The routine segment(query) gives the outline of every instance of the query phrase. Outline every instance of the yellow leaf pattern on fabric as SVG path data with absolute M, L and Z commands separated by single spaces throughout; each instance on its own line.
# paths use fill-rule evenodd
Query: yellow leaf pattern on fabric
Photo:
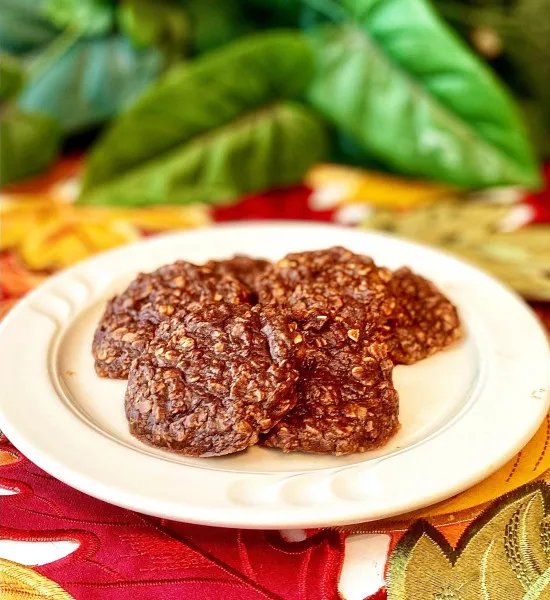
M 336 206 L 355 203 L 362 203 L 380 207 L 404 208 L 426 204 L 451 195 L 451 188 L 438 184 L 368 171 L 362 169 L 332 164 L 321 164 L 312 168 L 305 178 L 305 183 L 313 189 L 313 204 L 318 197 L 320 203 L 326 202 L 325 206 Z
M 0 558 L 0 597 L 3 600 L 74 600 L 73 596 L 62 589 L 59 585 L 30 568 L 8 560 Z
M 483 553 L 480 564 L 480 585 L 482 596 L 482 600 L 490 600 L 489 583 L 490 566 L 492 563 L 491 559 L 492 555 L 495 545 L 494 539 L 490 544 L 486 551 Z
M 548 565 L 548 559 L 542 544 L 542 531 L 540 536 L 532 536 L 531 532 L 541 527 L 543 520 L 543 505 L 541 495 L 535 495 L 528 502 L 521 505 L 514 513 L 506 526 L 504 547 L 508 558 L 518 578 L 527 591 Z
M 417 521 L 399 541 L 389 560 L 388 581 L 388 600 L 440 600 L 444 599 L 466 600 L 511 600 L 542 599 L 550 597 L 550 560 L 549 545 L 550 517 L 547 513 L 550 503 L 550 487 L 543 481 L 527 485 L 505 496 L 493 504 L 468 526 L 456 548 L 452 548 L 437 529 L 425 521 Z
M 525 595 L 522 600 L 544 600 L 550 598 L 550 569 L 548 569 L 533 585 Z
M 425 598 L 451 598 L 462 600 L 457 591 L 452 589 L 452 564 L 440 544 L 423 530 L 410 548 L 401 548 L 400 552 L 407 553 L 408 561 L 398 560 L 394 551 L 390 565 L 389 579 L 392 583 L 389 588 L 388 599 L 421 598 L 423 593 Z M 425 576 L 421 578 L 417 577 L 408 567 L 411 562 L 415 564 L 422 564 Z M 428 564 L 430 569 L 425 569 Z
M 69 203 L 63 197 L 52 194 L 8 198 L 3 200 L 0 210 L 3 231 L 1 249 L 14 249 L 23 263 L 34 271 L 59 269 L 80 261 L 95 253 L 138 240 L 143 236 L 141 230 L 155 231 L 204 226 L 210 223 L 210 213 L 207 207 L 200 205 L 191 205 L 183 207 L 155 207 L 148 209 L 122 209 L 107 207 L 83 207 Z

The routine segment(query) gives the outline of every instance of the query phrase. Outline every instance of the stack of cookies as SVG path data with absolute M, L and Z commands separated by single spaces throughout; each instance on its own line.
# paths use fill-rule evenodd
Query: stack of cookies
M 149 274 L 140 274 L 123 293 L 110 300 L 96 331 L 93 344 L 96 372 L 103 377 L 128 379 L 125 405 L 131 433 L 146 443 L 190 456 L 216 456 L 240 451 L 256 444 L 292 451 L 340 455 L 381 447 L 398 429 L 398 395 L 391 378 L 394 364 L 411 364 L 447 347 L 462 336 L 457 309 L 432 283 L 405 268 L 394 271 L 376 265 L 372 259 L 337 247 L 324 250 L 291 254 L 275 263 L 243 256 L 198 266 L 181 260 Z

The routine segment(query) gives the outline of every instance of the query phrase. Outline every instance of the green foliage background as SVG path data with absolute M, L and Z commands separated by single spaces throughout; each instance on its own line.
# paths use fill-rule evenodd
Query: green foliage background
M 57 154 L 59 143 L 83 132 L 101 132 L 91 149 L 81 199 L 83 203 L 140 204 L 229 201 L 242 193 L 297 182 L 314 162 L 327 158 L 445 182 L 467 189 L 516 184 L 534 188 L 539 184 L 538 163 L 524 123 L 530 124 L 539 157 L 547 156 L 550 124 L 550 60 L 537 60 L 549 53 L 548 19 L 541 19 L 550 0 L 437 0 L 435 6 L 424 0 L 75 0 L 0 0 L 0 42 L 2 73 L 1 137 L 3 149 L 2 182 L 13 181 L 44 169 Z M 498 41 L 499 51 L 486 58 L 481 34 Z M 33 136 L 51 143 L 35 143 Z

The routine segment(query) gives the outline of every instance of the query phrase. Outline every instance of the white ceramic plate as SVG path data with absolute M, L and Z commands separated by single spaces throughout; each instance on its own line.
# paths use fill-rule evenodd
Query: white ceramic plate
M 149 514 L 184 521 L 225 526 L 276 528 L 334 525 L 381 518 L 420 507 L 444 499 L 481 480 L 507 461 L 531 438 L 547 411 L 550 357 L 547 341 L 539 323 L 519 298 L 480 271 L 434 250 L 387 236 L 329 225 L 279 224 L 226 226 L 154 238 L 98 256 L 52 278 L 21 302 L 6 319 L 0 331 L 0 363 L 3 375 L 0 396 L 0 427 L 21 451 L 49 473 L 74 487 L 108 502 Z M 400 397 L 402 430 L 381 450 L 360 455 L 333 457 L 292 454 L 256 447 L 239 454 L 220 458 L 192 459 L 147 447 L 129 435 L 122 405 L 126 382 L 102 379 L 95 375 L 90 349 L 94 328 L 110 295 L 123 289 L 139 270 L 148 271 L 179 258 L 197 262 L 243 253 L 275 259 L 290 251 L 315 249 L 342 244 L 354 251 L 373 256 L 378 263 L 394 268 L 405 264 L 436 282 L 458 306 L 467 332 L 465 340 L 446 351 L 413 366 L 395 368 L 394 378 Z

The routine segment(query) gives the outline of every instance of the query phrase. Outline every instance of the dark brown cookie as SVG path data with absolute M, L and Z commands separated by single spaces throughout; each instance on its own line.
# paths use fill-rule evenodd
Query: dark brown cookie
M 321 329 L 327 322 L 335 320 L 345 323 L 350 330 L 357 329 L 363 334 L 372 334 L 383 326 L 395 308 L 395 298 L 388 292 L 387 283 L 393 278 L 390 269 L 377 267 L 371 258 L 355 254 L 341 247 L 336 247 L 325 250 L 290 254 L 266 271 L 261 279 L 259 289 L 261 303 L 275 300 L 288 315 L 289 319 L 298 322 L 300 330 Z
M 95 332 L 92 347 L 95 363 L 96 372 L 100 377 L 127 379 L 130 365 L 134 359 L 140 355 L 154 335 L 156 326 L 148 321 L 137 319 L 133 313 L 117 310 L 115 303 L 117 298 L 110 300 L 102 319 Z
M 92 350 L 98 376 L 126 379 L 131 361 L 142 351 L 146 338 L 151 339 L 155 326 L 169 318 L 178 310 L 184 310 L 186 306 L 193 302 L 218 301 L 224 300 L 231 303 L 249 303 L 251 292 L 245 285 L 229 274 L 219 274 L 211 267 L 194 265 L 185 261 L 178 261 L 172 264 L 166 265 L 151 273 L 138 275 L 125 291 L 111 300 L 96 330 Z
M 269 311 L 243 304 L 231 304 L 223 302 L 195 305 L 185 314 L 176 315 L 158 326 L 155 337 L 141 356 L 132 363 L 126 396 L 126 412 L 132 434 L 147 443 L 190 456 L 214 456 L 240 451 L 257 442 L 259 435 L 273 427 L 296 402 L 295 391 L 297 374 L 287 357 L 291 346 L 284 320 Z
M 386 328 L 390 358 L 397 364 L 412 364 L 429 356 L 445 348 L 461 338 L 463 334 L 457 309 L 438 289 L 433 283 L 412 272 L 409 268 L 404 267 L 396 271 L 388 285 L 396 300 L 395 309 L 388 321 Z
M 326 250 L 289 255 L 269 269 L 261 280 L 260 293 L 262 300 L 276 298 L 290 318 L 298 323 L 300 329 L 315 328 L 332 319 L 343 321 L 350 328 L 388 345 L 389 357 L 397 364 L 412 364 L 443 349 L 462 337 L 460 321 L 456 308 L 432 283 L 404 267 L 392 273 L 389 269 L 377 267 L 371 258 L 355 254 L 343 248 L 336 247 Z
M 269 269 L 260 286 L 260 296 L 263 301 L 273 298 L 290 319 L 299 378 L 297 406 L 284 417 L 263 439 L 263 444 L 288 451 L 299 450 L 310 452 L 340 454 L 364 451 L 384 444 L 398 429 L 398 396 L 392 382 L 392 362 L 411 364 L 440 350 L 461 337 L 460 323 L 455 307 L 433 284 L 405 268 L 393 273 L 387 269 L 377 267 L 370 258 L 354 254 L 342 248 L 332 248 L 327 250 L 289 255 Z
M 456 308 L 432 283 L 404 268 L 393 273 L 387 269 L 377 267 L 371 259 L 338 247 L 326 250 L 289 255 L 274 265 L 263 278 L 260 288 L 260 300 L 275 299 L 283 312 L 288 315 L 294 334 L 296 365 L 299 371 L 298 398 L 297 406 L 262 440 L 264 444 L 288 451 L 297 450 L 323 453 L 344 454 L 372 449 L 384 443 L 398 430 L 398 397 L 392 383 L 392 363 L 412 364 L 442 349 L 461 337 L 461 328 Z
M 297 450 L 338 455 L 364 451 L 383 445 L 398 429 L 398 396 L 392 382 L 392 362 L 388 359 L 386 346 L 379 334 L 395 310 L 395 299 L 387 288 L 393 274 L 387 269 L 377 267 L 371 259 L 340 248 L 326 250 L 288 255 L 274 266 L 263 279 L 259 294 L 262 302 L 272 298 L 278 302 L 280 310 L 288 315 L 293 336 L 296 366 L 299 371 L 298 404 L 261 442 L 288 451 Z
M 356 349 L 344 341 L 344 335 L 335 335 L 329 331 L 325 331 L 316 339 L 327 340 L 327 346 L 333 346 L 320 362 L 317 357 L 324 355 L 324 351 L 317 351 L 313 369 L 306 361 L 300 370 L 297 392 L 298 403 L 262 440 L 263 445 L 281 449 L 286 452 L 297 451 L 324 454 L 342 455 L 374 449 L 386 443 L 398 430 L 398 395 L 392 383 L 392 372 L 393 364 L 387 357 L 385 347 L 380 344 L 359 343 Z
M 254 302 L 257 298 L 257 293 L 259 281 L 265 272 L 271 265 L 267 260 L 254 258 L 243 255 L 236 255 L 229 259 L 217 261 L 209 261 L 205 266 L 210 267 L 218 273 L 222 275 L 227 274 L 234 277 L 246 285 L 252 292 Z

